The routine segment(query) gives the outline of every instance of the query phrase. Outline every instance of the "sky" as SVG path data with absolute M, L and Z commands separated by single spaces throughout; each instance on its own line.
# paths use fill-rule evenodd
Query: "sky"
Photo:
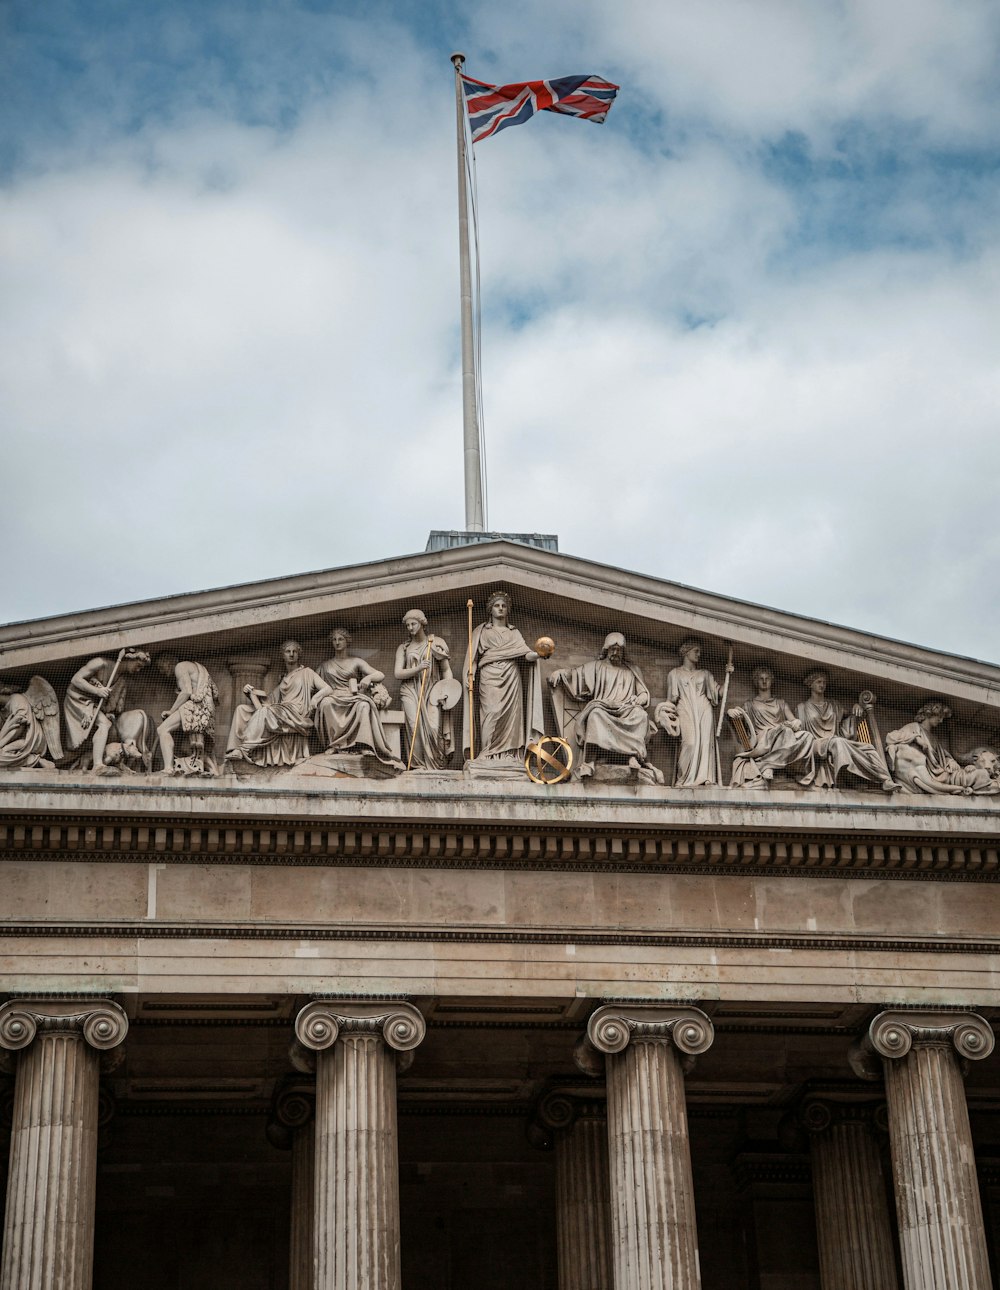
M 453 50 L 465 51 L 468 74 L 491 84 L 588 72 L 620 84 L 619 98 L 603 126 L 544 113 L 477 146 L 489 528 L 557 533 L 566 553 L 984 660 L 1000 661 L 1000 4 L 986 0 L 537 0 L 334 3 L 308 0 L 3 0 L 0 4 L 0 419 L 4 483 L 0 538 L 6 558 L 0 620 L 12 621 L 420 552 L 430 530 L 464 528 Z

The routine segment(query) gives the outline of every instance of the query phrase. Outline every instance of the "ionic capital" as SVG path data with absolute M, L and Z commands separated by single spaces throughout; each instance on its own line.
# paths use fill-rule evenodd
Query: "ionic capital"
M 13 1053 L 27 1048 L 39 1034 L 78 1034 L 89 1046 L 102 1053 L 107 1053 L 122 1043 L 128 1030 L 128 1020 L 124 1011 L 118 1004 L 108 1000 L 20 998 L 8 1001 L 0 1009 L 0 1047 Z
M 799 1106 L 796 1117 L 797 1123 L 811 1135 L 818 1135 L 837 1125 L 848 1124 L 857 1124 L 882 1132 L 887 1132 L 888 1128 L 886 1103 L 882 1101 L 862 1101 L 815 1095 L 807 1095 Z
M 340 1037 L 355 1034 L 377 1034 L 390 1048 L 403 1053 L 410 1052 L 420 1044 L 426 1034 L 426 1024 L 422 1015 L 414 1005 L 400 1000 L 376 1000 L 325 999 L 312 1001 L 300 1011 L 295 1022 L 295 1038 L 305 1048 L 318 1053 L 332 1048 Z
M 266 1133 L 267 1138 L 273 1145 L 282 1149 L 290 1148 L 296 1130 L 308 1124 L 313 1119 L 315 1112 L 316 1089 L 314 1080 L 291 1075 L 279 1082 L 274 1092 Z
M 915 1045 L 954 1049 L 961 1059 L 980 1060 L 989 1056 L 995 1046 L 995 1038 L 991 1027 L 985 1019 L 973 1012 L 949 1012 L 888 1010 L 875 1017 L 864 1036 L 851 1052 L 851 1064 L 856 1074 L 871 1080 L 880 1078 L 878 1058 L 893 1060 L 906 1056 Z
M 708 1016 L 695 1007 L 675 1007 L 637 1002 L 608 1004 L 600 1007 L 591 1015 L 587 1028 L 587 1039 L 597 1050 L 606 1054 L 620 1054 L 632 1043 L 658 1043 L 671 1044 L 682 1054 L 692 1058 L 707 1051 L 714 1041 L 714 1027 Z

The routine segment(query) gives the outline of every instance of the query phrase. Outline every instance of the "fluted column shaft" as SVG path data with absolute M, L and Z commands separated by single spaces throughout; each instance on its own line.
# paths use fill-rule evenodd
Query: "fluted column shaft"
M 607 1056 L 608 1127 L 614 1280 L 615 1290 L 696 1290 L 701 1286 L 682 1056 L 706 1051 L 715 1036 L 709 1018 L 694 1008 L 667 1009 L 653 1005 L 611 1006 L 597 1009 L 588 1026 L 588 1038 Z
M 607 1119 L 605 1100 L 591 1090 L 583 1091 L 558 1087 L 549 1091 L 537 1106 L 535 1126 L 542 1126 L 543 1141 L 555 1147 L 556 1167 L 556 1210 L 559 1290 L 610 1290 L 612 1279 Z
M 802 1121 L 810 1132 L 812 1173 L 822 1290 L 899 1290 L 887 1188 L 878 1145 L 874 1135 L 870 1107 L 811 1101 L 804 1108 Z
M 978 1059 L 987 1056 L 995 1043 L 989 1025 L 975 1014 L 931 1014 L 892 1012 L 879 1015 L 869 1029 L 869 1044 L 883 1059 L 901 1257 L 906 1290 L 991 1290 L 991 1280 L 973 1145 L 959 1057 Z
M 424 1022 L 418 1011 L 406 1002 L 377 1003 L 340 1000 L 308 1004 L 296 1020 L 296 1037 L 302 1045 L 317 1052 L 316 1075 L 314 1249 L 315 1290 L 400 1290 L 400 1255 L 396 1110 L 396 1051 L 410 1052 L 424 1036 Z
M 556 1143 L 557 1234 L 559 1266 L 559 1290 L 609 1290 L 611 1279 L 610 1205 L 607 1126 L 604 1117 L 583 1116 L 569 1129 L 558 1136 Z
M 92 1281 L 100 1062 L 100 1052 L 120 1043 L 128 1027 L 124 1012 L 114 1004 L 98 1001 L 89 1009 L 79 1001 L 68 1005 L 46 1000 L 15 1000 L 0 1009 L 0 1046 L 18 1052 L 0 1288 L 14 1290 L 89 1290 Z
M 292 1142 L 292 1171 L 289 1282 L 289 1290 L 314 1290 L 314 1227 L 315 1125 L 311 1120 L 294 1131 Z

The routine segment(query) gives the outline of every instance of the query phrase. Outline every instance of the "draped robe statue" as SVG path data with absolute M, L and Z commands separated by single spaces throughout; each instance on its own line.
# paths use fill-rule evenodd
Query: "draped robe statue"
M 503 759 L 511 761 L 523 758 L 527 745 L 544 732 L 541 684 L 537 663 L 538 654 L 527 645 L 520 632 L 509 624 L 510 599 L 506 592 L 493 594 L 488 604 L 489 620 L 474 630 L 462 677 L 473 676 L 474 706 L 471 710 L 466 691 L 463 747 L 467 754 L 478 717 L 478 733 L 473 745 L 476 762 Z
M 810 691 L 810 697 L 797 706 L 797 716 L 804 729 L 814 736 L 816 757 L 813 776 L 805 775 L 799 782 L 805 786 L 820 788 L 835 788 L 839 774 L 843 770 L 870 782 L 881 784 L 886 791 L 895 791 L 899 787 L 889 774 L 880 750 L 871 744 L 859 741 L 857 737 L 858 717 L 862 711 L 859 706 L 852 714 L 845 715 L 839 705 L 826 697 L 827 673 L 816 669 L 807 676 L 806 683 Z
M 673 786 L 685 788 L 719 783 L 715 730 L 715 709 L 720 699 L 720 687 L 710 672 L 698 666 L 703 646 L 701 640 L 691 639 L 682 643 L 678 651 L 682 663 L 667 674 L 667 699 L 657 707 L 657 719 L 671 735 L 679 738 L 680 743 Z
M 943 701 L 935 700 L 923 705 L 913 721 L 886 735 L 886 745 L 889 767 L 904 792 L 958 795 L 992 795 L 1000 791 L 995 775 L 996 757 L 989 748 L 976 748 L 970 756 L 970 764 L 963 766 L 948 752 L 936 731 L 951 715 L 951 710 Z
M 268 695 L 258 691 L 249 692 L 251 703 L 238 706 L 234 712 L 226 754 L 228 760 L 247 760 L 260 767 L 294 766 L 310 757 L 310 736 L 314 729 L 314 714 L 317 704 L 330 693 L 330 688 L 314 670 L 301 664 L 301 646 L 290 640 L 282 647 L 286 671 L 278 686 Z
M 771 693 L 773 674 L 769 667 L 760 666 L 754 669 L 753 679 L 758 693 L 738 709 L 745 715 L 755 735 L 755 743 L 750 749 L 737 751 L 733 764 L 731 787 L 766 787 L 776 770 L 794 766 L 800 771 L 799 783 L 812 784 L 816 774 L 816 739 L 803 725 L 785 700 L 776 697 Z
M 585 705 L 575 719 L 575 737 L 579 757 L 578 774 L 583 778 L 593 773 L 593 762 L 587 760 L 587 748 L 601 750 L 609 760 L 632 762 L 637 769 L 648 765 L 647 746 L 650 724 L 647 710 L 651 698 L 638 667 L 625 658 L 626 641 L 622 634 L 615 632 L 607 635 L 600 658 L 571 669 L 554 671 L 548 678 L 553 689 L 560 685 L 576 701 Z
M 373 687 L 381 685 L 385 675 L 360 658 L 348 655 L 351 635 L 343 628 L 334 628 L 329 635 L 335 655 L 320 665 L 317 671 L 330 692 L 318 705 L 317 722 L 321 739 L 328 753 L 356 752 L 370 755 L 397 770 L 404 769 L 403 765 L 394 755 L 387 742 L 380 720 L 378 703 L 372 693 Z M 386 704 L 389 698 L 383 689 Z
M 421 610 L 409 610 L 402 618 L 409 637 L 397 649 L 394 674 L 400 681 L 400 703 L 405 717 L 408 749 L 408 768 L 436 771 L 445 768 L 454 748 L 451 712 L 442 707 L 434 695 L 434 686 L 441 681 L 453 682 L 449 647 L 441 636 L 427 636 L 427 619 Z

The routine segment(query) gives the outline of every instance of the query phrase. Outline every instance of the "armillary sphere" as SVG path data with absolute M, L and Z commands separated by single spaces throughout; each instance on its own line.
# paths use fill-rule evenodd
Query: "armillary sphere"
M 573 752 L 567 739 L 555 736 L 544 736 L 527 746 L 525 760 L 525 769 L 533 783 L 550 785 L 562 782 L 569 778 L 573 762 Z

